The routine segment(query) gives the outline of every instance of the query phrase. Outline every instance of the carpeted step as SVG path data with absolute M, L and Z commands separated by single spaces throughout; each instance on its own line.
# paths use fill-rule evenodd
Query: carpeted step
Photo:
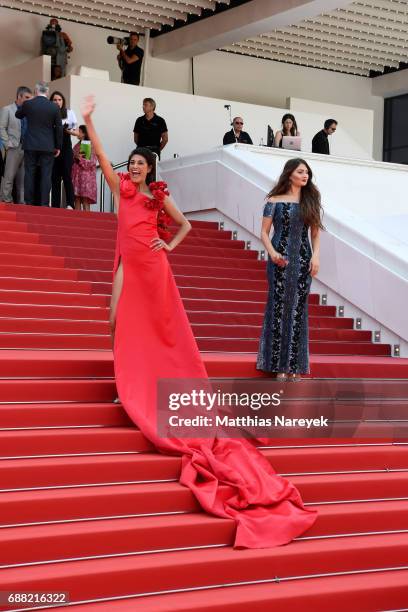
M 235 326 L 248 325 L 261 327 L 264 317 L 263 312 L 256 313 L 222 312 L 204 312 L 189 310 L 187 314 L 191 324 L 233 325 Z M 335 317 L 333 314 L 329 316 L 325 315 L 313 315 L 309 316 L 309 325 L 313 328 L 325 328 L 348 329 L 352 329 L 354 324 L 353 319 L 349 318 Z
M 66 319 L 37 319 L 33 318 L 29 319 L 19 318 L 0 318 L 0 333 L 6 333 L 25 334 L 29 333 L 34 334 L 68 334 L 105 335 L 110 335 L 110 330 L 108 321 L 81 321 Z
M 196 338 L 238 338 L 259 339 L 261 332 L 261 326 L 229 325 L 216 325 L 215 324 L 192 324 L 193 332 Z M 309 329 L 309 336 L 310 340 L 338 341 L 350 341 L 371 342 L 371 332 L 362 330 L 327 328 L 316 327 L 310 324 Z
M 113 379 L 101 380 L 60 380 L 56 379 L 46 380 L 42 379 L 26 380 L 8 380 L 0 379 L 0 393 L 1 401 L 5 403 L 15 402 L 19 403 L 24 402 L 32 402 L 36 403 L 41 402 L 73 401 L 78 402 L 110 402 L 117 396 L 115 384 Z
M 1 232 L 0 235 L 0 243 L 4 242 L 7 243 L 11 243 L 40 244 L 40 237 L 38 233 L 31 232 L 27 231 L 26 225 L 24 223 L 24 228 L 19 228 L 24 231 L 18 231 L 18 229 L 13 230 L 3 229 L 0 227 Z
M 25 214 L 33 214 L 50 218 L 68 218 L 73 216 L 79 219 L 98 219 L 102 214 L 98 211 L 78 211 L 62 208 L 43 207 L 25 204 L 23 207 L 21 204 L 8 203 L 0 202 L 0 210 L 14 213 Z M 116 219 L 116 215 L 113 213 L 103 213 L 107 220 L 111 220 L 112 221 Z
M 110 330 L 108 321 L 86 321 L 47 319 L 0 318 L 0 333 L 23 333 L 46 334 L 62 334 L 109 335 Z M 246 338 L 259 339 L 261 331 L 261 326 L 238 326 L 228 325 L 194 324 L 192 327 L 194 335 L 198 338 Z M 371 332 L 361 330 L 322 328 L 310 326 L 309 333 L 310 340 L 339 341 L 356 341 L 369 342 L 371 338 Z
M 20 254 L 37 255 L 47 256 L 55 254 L 55 248 L 49 245 L 38 243 L 40 244 L 32 243 L 18 242 L 14 243 L 10 242 L 5 242 L 4 240 L 0 240 L 0 254 L 10 254 L 16 253 Z
M 265 302 L 259 302 L 243 300 L 237 301 L 217 299 L 193 298 L 185 298 L 182 300 L 187 311 L 212 311 L 233 313 L 251 313 L 264 314 L 265 306 Z M 313 316 L 334 316 L 336 312 L 335 306 L 325 306 L 312 303 L 309 307 L 309 313 Z
M 74 306 L 86 306 L 106 308 L 109 303 L 108 297 L 104 296 L 76 293 L 55 293 L 44 291 L 34 291 L 0 290 L 0 303 L 3 304 L 9 303 L 14 305 L 19 304 L 28 304 Z
M 212 546 L 232 546 L 235 529 L 233 521 L 210 516 L 204 513 L 187 514 L 100 520 L 2 529 L 2 536 L 0 542 L 0 558 L 7 559 L 8 564 L 12 564 L 90 556 L 170 549 L 179 549 L 185 547 Z M 365 533 L 372 531 L 382 531 L 385 523 L 388 531 L 405 529 L 406 525 L 404 518 L 408 508 L 408 500 L 344 504 L 336 504 L 332 506 L 314 506 L 318 511 L 318 519 L 311 529 L 306 532 L 303 537 L 311 537 L 340 534 Z
M 8 489 L 87 484 L 138 482 L 165 480 L 178 480 L 180 469 L 180 458 L 145 453 L 133 455 L 110 455 L 90 456 L 23 459 L 16 460 L 6 459 L 2 461 L 2 489 Z M 405 497 L 408 484 L 408 466 L 405 471 L 376 472 L 320 474 L 300 475 L 289 476 L 288 479 L 296 485 L 308 501 L 319 503 L 324 500 L 371 499 L 378 497 L 378 490 L 381 490 L 381 497 Z M 271 457 L 264 451 L 268 460 Z M 18 488 L 15 484 L 18 477 Z
M 260 280 L 266 283 L 266 272 L 265 265 L 261 265 L 256 268 L 247 268 L 247 262 L 239 267 L 234 267 L 232 262 L 225 266 L 220 262 L 217 263 L 208 257 L 207 264 L 201 261 L 196 264 L 190 260 L 173 260 L 176 253 L 172 253 L 173 258 L 168 257 L 172 270 L 175 275 L 198 276 L 204 279 L 210 279 L 214 278 L 221 279 L 239 279 L 245 282 L 249 280 L 255 281 Z M 261 260 L 259 263 L 262 264 Z
M 23 491 L 0 493 L 0 525 L 9 525 L 34 522 L 52 521 L 140 514 L 179 512 L 196 512 L 201 509 L 190 490 L 177 483 L 156 483 L 152 484 L 97 486 Z
M 0 431 L 0 457 L 5 457 L 55 455 L 60 455 L 76 453 L 140 453 L 152 450 L 152 446 L 141 433 L 138 429 L 131 425 L 124 427 L 100 427 L 96 423 L 94 427 L 74 426 L 68 429 L 63 427 L 56 429 L 31 429 L 16 431 Z M 7 471 L 7 466 L 3 464 L 4 475 Z
M 91 294 L 93 291 L 93 286 L 90 282 L 74 280 L 59 280 L 47 278 L 46 279 L 42 279 L 27 277 L 0 277 L 0 290 L 14 291 L 33 292 L 62 293 L 72 293 Z
M 79 403 L 42 403 L 2 404 L 0 410 L 0 428 L 59 427 L 82 426 L 97 425 L 107 427 L 135 427 L 121 405 L 113 403 Z
M 4 318 L 8 317 L 48 319 L 61 319 L 84 320 L 108 321 L 109 315 L 109 308 L 99 306 L 61 305 L 55 304 L 53 305 L 33 304 L 29 302 L 25 304 L 0 303 L 0 317 Z
M 18 279 L 22 278 L 37 279 L 73 280 L 81 280 L 85 281 L 88 279 L 79 279 L 79 271 L 66 268 L 38 267 L 25 265 L 17 266 L 7 266 L 0 264 L 0 275 L 1 279 L 9 277 Z M 110 280 L 112 276 L 110 273 Z
M 309 342 L 309 349 L 312 354 L 329 355 L 366 355 L 391 356 L 391 346 L 389 345 L 376 343 L 352 341 L 345 342 L 339 340 L 327 341 L 313 340 Z M 259 343 L 259 339 L 211 338 L 204 338 L 196 337 L 197 343 L 201 351 L 207 351 L 234 352 L 241 353 L 245 352 L 254 353 L 258 352 Z
M 45 591 L 50 583 L 57 592 L 69 591 L 71 602 L 78 600 L 140 593 L 165 592 L 172 589 L 195 588 L 254 580 L 273 580 L 277 575 L 281 580 L 287 577 L 383 568 L 385 558 L 387 568 L 405 566 L 408 547 L 408 534 L 390 534 L 386 535 L 359 536 L 295 542 L 290 546 L 283 546 L 270 549 L 236 551 L 230 548 L 203 549 L 174 552 L 153 553 L 145 555 L 130 555 L 118 558 L 98 559 L 48 564 L 46 573 L 42 565 L 3 569 L 0 581 L 1 590 L 19 591 L 25 589 L 29 591 Z
M 62 350 L 66 349 L 71 350 L 111 350 L 112 344 L 110 335 L 98 335 L 52 334 L 16 333 L 3 333 L 0 333 L 0 347 L 7 349 L 33 349 Z
M 113 360 L 111 351 L 88 351 L 32 350 L 0 350 L 0 366 L 4 377 L 40 376 L 45 378 L 54 377 L 62 379 L 68 375 L 82 377 L 92 376 L 113 377 Z M 348 379 L 397 379 L 402 380 L 408 378 L 408 359 L 387 357 L 312 355 L 310 361 L 312 376 L 325 379 L 343 378 Z M 255 354 L 239 354 L 203 353 L 203 360 L 209 376 L 216 378 L 269 378 L 269 375 L 256 369 Z M 93 401 L 86 397 L 74 401 Z M 101 401 L 111 401 L 113 396 Z M 13 397 L 10 401 L 20 401 Z M 9 401 L 4 397 L 3 402 Z
M 112 342 L 107 329 L 104 335 L 98 335 L 67 333 L 56 333 L 0 332 L 0 347 L 7 349 L 51 349 L 104 350 L 111 350 Z M 335 340 L 313 340 L 309 342 L 309 349 L 311 354 L 322 355 L 372 355 L 385 356 L 390 355 L 391 349 L 389 345 L 373 344 L 371 342 L 345 341 Z M 196 341 L 201 352 L 241 353 L 256 353 L 259 345 L 259 339 L 250 339 L 206 337 L 202 338 L 197 336 Z
M 398 570 L 390 571 L 357 573 L 356 575 L 319 577 L 282 581 L 277 577 L 264 584 L 234 586 L 217 584 L 211 589 L 161 595 L 151 595 L 147 597 L 122 598 L 118 601 L 113 600 L 105 602 L 91 603 L 75 606 L 77 612 L 132 612 L 136 609 L 140 612 L 214 612 L 245 612 L 249 609 L 253 612 L 262 612 L 273 609 L 285 611 L 300 610 L 304 612 L 343 612 L 348 609 L 352 612 L 371 612 L 375 610 L 404 610 L 408 595 L 408 570 Z M 71 610 L 65 605 L 61 610 Z
M 59 234 L 41 233 L 40 243 L 44 244 L 62 247 L 80 247 L 84 245 L 84 238 L 86 238 L 86 244 L 87 248 L 92 247 L 99 249 L 111 250 L 115 248 L 116 236 L 112 234 L 109 238 L 102 239 L 94 236 L 74 235 L 70 232 L 70 236 Z M 214 235 L 205 237 L 198 235 L 192 236 L 189 234 L 185 237 L 182 243 L 183 246 L 209 248 L 225 248 L 229 250 L 245 250 L 245 241 L 239 240 L 232 240 L 228 237 L 219 236 L 217 231 Z M 30 242 L 38 241 L 38 234 L 31 234 L 34 238 L 30 240 L 24 240 L 23 236 L 30 236 L 30 234 L 21 233 L 16 235 L 17 241 Z M 6 236 L 2 236 L 0 240 L 6 240 Z
M 67 267 L 65 258 L 54 255 L 47 256 L 43 255 L 22 254 L 18 252 L 12 253 L 2 253 L 1 257 L 2 265 L 13 266 L 26 266 L 54 268 L 62 268 Z

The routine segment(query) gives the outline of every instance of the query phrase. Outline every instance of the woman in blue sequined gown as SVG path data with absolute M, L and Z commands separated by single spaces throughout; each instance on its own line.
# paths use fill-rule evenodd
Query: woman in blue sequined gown
M 322 227 L 322 213 L 320 193 L 312 181 L 312 170 L 303 159 L 291 159 L 286 164 L 275 186 L 267 197 L 267 201 L 264 207 L 261 238 L 268 253 L 267 272 L 269 289 L 257 360 L 257 369 L 277 374 L 277 378 L 298 380 L 300 375 L 309 373 L 308 326 L 308 300 L 312 278 L 317 274 L 319 266 L 320 231 Z M 273 236 L 271 241 L 270 232 L 273 227 Z M 311 245 L 309 240 L 310 229 Z

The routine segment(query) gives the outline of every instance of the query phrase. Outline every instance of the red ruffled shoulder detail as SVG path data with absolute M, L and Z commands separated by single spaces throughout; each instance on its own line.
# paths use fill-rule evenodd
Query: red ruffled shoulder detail
M 120 180 L 120 195 L 126 198 L 130 198 L 137 194 L 138 190 L 135 184 L 131 181 L 129 172 L 124 173 L 119 171 L 118 175 Z
M 161 239 L 167 240 L 172 236 L 168 229 L 168 226 L 171 221 L 171 217 L 166 212 L 164 208 L 164 202 L 166 197 L 170 195 L 165 182 L 161 181 L 149 183 L 149 188 L 153 196 L 153 200 L 150 200 L 146 205 L 152 208 L 156 208 L 158 211 L 157 223 L 158 233 Z

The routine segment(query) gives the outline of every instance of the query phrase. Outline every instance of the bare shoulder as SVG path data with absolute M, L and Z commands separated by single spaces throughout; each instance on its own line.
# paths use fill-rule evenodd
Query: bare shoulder
M 278 201 L 283 197 L 279 195 L 274 195 L 276 196 L 272 196 L 267 199 L 267 202 L 273 203 Z

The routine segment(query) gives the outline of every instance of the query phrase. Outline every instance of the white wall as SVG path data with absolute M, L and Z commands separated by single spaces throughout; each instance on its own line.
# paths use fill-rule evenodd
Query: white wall
M 295 114 L 299 111 L 314 113 L 335 119 L 339 122 L 336 133 L 329 137 L 331 155 L 338 155 L 338 146 L 336 137 L 341 130 L 346 126 L 349 133 L 358 144 L 367 152 L 367 156 L 371 157 L 373 149 L 374 119 L 374 111 L 365 109 L 348 106 L 341 106 L 337 104 L 319 102 L 298 98 L 290 98 L 288 102 L 289 109 Z
M 196 74 L 196 94 L 218 97 L 241 101 L 248 100 L 249 95 L 253 102 L 259 104 L 287 108 L 287 97 L 304 98 L 330 104 L 343 105 L 374 110 L 375 119 L 374 138 L 374 158 L 382 160 L 383 99 L 372 95 L 372 79 L 299 66 L 222 52 L 213 52 L 194 59 Z
M 169 131 L 169 143 L 163 153 L 163 159 L 172 158 L 173 154 L 186 155 L 208 150 L 221 144 L 224 133 L 230 129 L 229 120 L 224 105 L 229 100 L 217 99 L 174 92 L 108 82 L 97 79 L 73 76 L 58 80 L 58 87 L 66 94 L 74 111 L 80 116 L 80 105 L 83 98 L 92 92 L 96 97 L 97 109 L 95 116 L 95 123 L 111 160 L 116 163 L 126 160 L 130 150 L 133 146 L 133 129 L 135 120 L 142 112 L 142 101 L 144 97 L 153 97 L 158 103 L 157 112 L 166 119 Z M 242 103 L 235 103 L 234 111 L 246 118 L 247 125 L 255 144 L 266 138 L 266 128 L 268 123 L 277 125 L 286 109 Z M 369 155 L 347 132 L 345 124 L 336 136 L 336 144 L 338 152 L 343 155 L 365 158 Z M 310 146 L 311 138 L 320 129 L 325 116 L 316 114 L 298 112 L 297 116 L 301 125 L 306 151 Z
M 408 93 L 408 70 L 406 69 L 400 71 L 380 76 L 373 79 L 373 94 L 377 96 L 387 97 L 400 95 Z
M 245 102 L 286 109 L 288 97 L 304 98 L 324 103 L 366 108 L 374 111 L 374 157 L 382 160 L 382 128 L 383 98 L 371 94 L 371 79 L 221 52 L 215 51 L 194 58 L 194 75 L 195 93 L 204 96 L 225 99 L 229 102 Z M 40 33 L 49 20 L 47 17 L 0 8 L 0 69 L 18 64 L 37 55 L 39 51 Z M 61 24 L 73 40 L 74 48 L 70 62 L 71 68 L 82 65 L 109 70 L 111 81 L 120 81 L 120 75 L 116 62 L 116 49 L 106 44 L 106 36 L 115 33 L 108 30 L 61 20 Z M 146 86 L 192 94 L 192 80 L 191 61 L 171 62 L 151 57 L 146 74 Z M 233 103 L 233 113 L 238 112 L 239 105 Z M 274 123 L 275 130 L 279 125 L 279 120 Z
M 20 65 L 17 70 L 13 67 L 0 71 L 1 86 L 0 89 L 0 107 L 10 104 L 15 98 L 17 88 L 21 85 L 25 85 L 33 89 L 34 83 L 40 80 L 49 81 L 51 76 L 51 56 L 39 56 Z

